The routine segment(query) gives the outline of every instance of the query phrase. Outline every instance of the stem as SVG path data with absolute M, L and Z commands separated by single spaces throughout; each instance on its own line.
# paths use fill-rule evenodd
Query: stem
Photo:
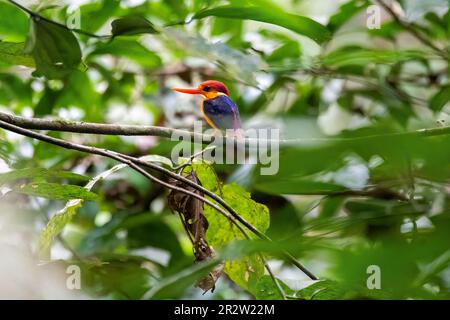
M 50 23 L 54 25 L 76 33 L 85 35 L 86 36 L 97 38 L 109 38 L 112 36 L 108 35 L 99 35 L 85 31 L 81 29 L 75 28 L 70 28 L 68 27 L 64 24 L 54 21 L 43 16 L 35 12 L 34 12 L 22 5 L 13 0 L 9 0 L 7 1 L 19 8 L 23 11 L 30 15 L 33 18 L 37 18 L 41 20 L 43 20 Z
M 393 9 L 382 0 L 375 0 L 375 2 L 382 6 L 392 17 L 396 22 L 402 26 L 415 37 L 421 42 L 435 51 L 440 56 L 446 60 L 448 59 L 448 52 L 438 47 L 427 38 L 414 28 L 414 25 L 403 20 L 395 13 Z
M 26 129 L 49 130 L 53 131 L 91 134 L 133 136 L 156 136 L 166 138 L 170 138 L 176 136 L 183 140 L 205 144 L 209 144 L 215 141 L 217 137 L 213 135 L 204 134 L 177 129 L 155 126 L 127 125 L 110 124 L 70 121 L 59 119 L 50 119 L 28 118 L 0 112 L 0 120 Z M 343 142 L 361 140 L 381 137 L 385 138 L 403 136 L 419 136 L 426 137 L 450 134 L 450 126 L 445 127 L 427 128 L 414 131 L 362 136 L 350 138 L 302 138 L 273 140 L 245 138 L 240 143 L 238 139 L 231 137 L 224 139 L 223 144 L 229 143 L 242 144 L 246 146 L 254 145 L 259 142 L 275 143 L 279 143 L 280 147 L 308 145 L 312 143 Z

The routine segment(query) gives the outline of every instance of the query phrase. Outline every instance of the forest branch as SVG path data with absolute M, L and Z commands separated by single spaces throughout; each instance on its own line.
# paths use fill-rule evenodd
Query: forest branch
M 136 136 L 153 136 L 167 138 L 178 137 L 182 137 L 188 141 L 208 144 L 215 141 L 218 137 L 208 134 L 201 134 L 185 130 L 156 126 L 128 125 L 96 123 L 88 122 L 69 121 L 61 119 L 52 119 L 30 118 L 9 114 L 4 112 L 0 112 L 0 120 L 26 129 L 41 130 L 48 130 L 53 131 L 103 135 Z M 444 127 L 428 128 L 414 131 L 397 133 L 388 133 L 380 135 L 361 136 L 350 138 L 307 138 L 285 139 L 276 140 L 280 146 L 299 146 L 312 143 L 339 142 L 352 141 L 362 139 L 378 137 L 411 136 L 425 136 L 425 137 L 450 134 L 450 126 Z M 257 140 L 250 138 L 245 138 L 241 143 L 247 146 L 254 144 Z M 228 137 L 223 139 L 224 144 L 230 141 L 237 143 L 239 140 L 232 137 Z M 264 141 L 270 142 L 273 140 L 265 140 Z
M 186 178 L 150 162 L 146 161 L 110 150 L 98 148 L 70 142 L 35 132 L 21 127 L 14 124 L 7 123 L 0 119 L 0 128 L 14 132 L 18 134 L 39 140 L 68 149 L 80 151 L 86 153 L 98 155 L 113 159 L 122 163 L 126 164 L 131 168 L 140 173 L 152 181 L 170 189 L 182 192 L 199 200 L 213 208 L 232 222 L 237 223 L 234 219 L 238 221 L 258 237 L 263 240 L 272 241 L 271 239 L 248 222 L 233 209 L 221 198 L 214 193 Z M 142 169 L 139 165 L 141 165 L 152 168 L 177 180 L 185 183 L 193 187 L 197 190 L 203 192 L 225 208 L 220 207 L 210 200 L 198 194 L 173 185 L 161 180 Z M 283 251 L 283 256 L 313 280 L 319 280 L 316 276 L 293 257 L 290 253 Z

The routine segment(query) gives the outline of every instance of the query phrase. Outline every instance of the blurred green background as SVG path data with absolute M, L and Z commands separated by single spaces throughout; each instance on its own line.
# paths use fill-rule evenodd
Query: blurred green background
M 174 86 L 195 86 L 208 78 L 225 82 L 239 108 L 244 128 L 279 128 L 283 138 L 298 138 L 302 141 L 280 150 L 278 174 L 264 177 L 255 166 L 197 164 L 198 176 L 205 187 L 221 195 L 232 207 L 278 243 L 247 241 L 225 220 L 209 207 L 204 207 L 209 223 L 207 240 L 228 262 L 214 292 L 205 294 L 193 285 L 204 274 L 194 260 L 191 245 L 178 216 L 167 207 L 167 190 L 129 169 L 121 169 L 96 182 L 89 194 L 82 187 L 91 179 L 118 164 L 110 160 L 67 150 L 1 130 L 0 135 L 1 175 L 0 250 L 7 245 L 31 256 L 30 268 L 43 270 L 75 264 L 81 267 L 83 293 L 88 297 L 114 299 L 164 298 L 213 299 L 281 299 L 256 252 L 263 252 L 289 299 L 450 299 L 450 130 L 449 40 L 450 36 L 449 2 L 445 0 L 423 1 L 416 0 L 390 1 L 342 1 L 322 0 L 250 1 L 113 1 L 19 1 L 32 12 L 34 18 L 9 1 L 0 1 L 0 111 L 28 117 L 44 117 L 95 122 L 162 126 L 192 130 L 194 120 L 200 119 L 200 100 L 172 92 Z M 50 133 L 56 137 L 138 156 L 153 154 L 169 158 L 174 142 L 154 136 L 129 137 Z M 321 279 L 314 282 L 281 257 L 281 249 L 288 250 Z M 368 289 L 369 266 L 379 266 L 381 289 Z M 49 289 L 34 282 L 33 298 L 47 298 Z M 8 256 L 0 270 L 14 270 L 13 253 L 3 253 Z M 0 279 L 14 288 L 20 281 L 20 274 Z M 88 200 L 63 206 L 76 195 Z M 72 31 L 47 20 L 67 25 Z

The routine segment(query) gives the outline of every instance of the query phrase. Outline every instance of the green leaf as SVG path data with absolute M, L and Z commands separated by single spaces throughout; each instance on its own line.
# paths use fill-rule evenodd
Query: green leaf
M 65 207 L 56 213 L 49 221 L 46 226 L 41 232 L 39 236 L 39 256 L 43 258 L 49 258 L 49 250 L 52 243 L 54 239 L 57 235 L 61 233 L 64 228 L 72 219 L 76 214 L 78 209 L 82 206 L 83 200 L 81 199 L 73 199 L 66 203 Z
M 130 16 L 128 17 L 121 18 L 114 20 L 111 24 L 112 28 L 111 32 L 113 36 L 133 35 L 140 34 L 148 33 L 152 34 L 159 33 L 154 27 L 152 23 L 143 17 L 135 16 Z
M 326 41 L 330 38 L 330 32 L 321 24 L 309 18 L 302 16 L 287 13 L 273 6 L 248 6 L 244 7 L 232 6 L 220 6 L 215 8 L 200 11 L 194 15 L 193 19 L 201 19 L 206 17 L 213 16 L 225 18 L 238 19 L 259 21 L 277 25 L 283 27 L 310 38 L 320 44 Z
M 24 42 L 20 43 L 8 42 L 0 41 L 0 64 L 21 65 L 29 67 L 34 67 L 35 65 L 34 60 L 32 56 L 24 53 Z
M 429 103 L 430 108 L 434 111 L 438 111 L 437 112 L 441 111 L 444 106 L 450 101 L 450 85 L 446 85 L 448 86 L 443 86 L 431 99 Z
M 249 193 L 236 184 L 227 184 L 222 187 L 216 182 L 217 178 L 214 171 L 210 171 L 212 167 L 205 169 L 208 165 L 203 164 L 193 166 L 202 184 L 211 188 L 226 202 L 247 221 L 263 233 L 268 229 L 270 220 L 269 211 L 267 207 L 252 200 Z M 253 294 L 256 294 L 256 285 L 259 280 L 264 274 L 264 266 L 263 262 L 259 256 L 255 254 L 238 260 L 226 261 L 224 270 L 231 279 L 236 283 Z M 209 227 L 206 236 L 208 243 L 215 248 L 220 248 L 229 243 L 235 240 L 246 239 L 240 230 L 225 217 L 210 207 L 206 205 L 204 213 L 209 223 Z
M 264 275 L 258 282 L 256 286 L 256 293 L 255 297 L 259 300 L 279 300 L 282 298 L 275 284 L 270 276 Z M 288 295 L 292 294 L 293 290 L 288 287 L 285 283 L 278 279 L 277 280 L 281 286 L 285 293 Z
M 76 214 L 78 209 L 82 206 L 84 199 L 74 196 L 70 198 L 71 200 L 66 203 L 65 207 L 52 216 L 52 217 L 43 230 L 40 234 L 39 241 L 39 250 L 40 256 L 44 257 L 48 255 L 48 251 L 54 238 L 55 238 L 72 219 Z M 119 164 L 104 172 L 98 175 L 88 182 L 84 188 L 81 188 L 86 192 L 90 192 L 90 191 L 96 183 L 104 179 L 111 174 L 127 166 L 128 165 L 123 164 Z
M 270 56 L 268 56 L 266 60 L 271 63 L 275 62 L 279 62 L 288 59 L 299 59 L 300 55 L 301 55 L 301 51 L 299 43 L 296 41 L 287 41 L 282 45 L 278 48 L 274 50 Z
M 77 212 L 78 208 L 80 208 L 85 200 L 90 200 L 81 198 L 76 195 L 70 198 L 71 200 L 66 203 L 65 207 L 52 216 L 52 217 L 40 235 L 39 242 L 39 251 L 41 256 L 48 256 L 48 251 L 54 238 L 62 231 L 66 224 L 70 222 Z M 112 174 L 126 167 L 126 164 L 118 164 L 110 169 L 99 174 L 89 181 L 84 188 L 80 187 L 85 192 L 91 193 L 90 191 L 94 186 L 98 182 L 105 179 Z M 141 160 L 152 161 L 152 156 L 145 156 L 140 158 Z
M 112 0 L 102 0 L 100 1 L 90 2 L 83 5 L 79 7 L 80 12 L 81 16 L 80 15 L 81 29 L 86 30 L 91 32 L 95 32 L 101 27 L 112 17 L 117 15 L 120 8 L 120 1 Z
M 370 63 L 385 64 L 393 64 L 398 62 L 423 59 L 424 53 L 414 50 L 386 50 L 367 48 L 352 46 L 348 46 L 346 47 L 340 48 L 330 53 L 323 57 L 322 61 L 326 66 L 338 68 L 353 65 L 365 66 Z
M 71 265 L 75 264 L 81 267 L 81 281 L 83 290 L 94 296 L 103 296 L 107 295 L 110 299 L 140 299 L 144 293 L 155 284 L 157 275 L 158 266 L 149 262 L 147 259 L 135 256 L 121 254 L 97 254 L 93 260 L 79 260 L 67 262 Z
M 345 190 L 345 188 L 336 184 L 323 182 L 304 179 L 299 179 L 294 177 L 292 178 L 273 178 L 275 179 L 266 178 L 268 181 L 255 184 L 256 189 L 271 194 L 305 194 L 303 195 L 312 194 L 310 195 L 319 194 L 327 194 L 341 191 Z
M 311 300 L 333 300 L 340 299 L 344 295 L 345 291 L 341 288 L 337 282 L 328 280 L 318 280 L 320 281 L 315 281 L 308 286 L 296 292 L 294 296 L 300 299 Z
M 32 196 L 41 197 L 56 200 L 67 200 L 71 199 L 78 198 L 90 201 L 94 201 L 98 199 L 98 196 L 82 187 L 74 185 L 63 185 L 55 183 L 32 183 L 18 186 L 14 186 L 12 189 L 14 192 L 26 194 Z
M 40 168 L 26 168 L 24 169 L 19 169 L 0 174 L 0 185 L 3 184 L 12 182 L 23 179 L 72 179 L 81 181 L 85 181 L 89 179 L 88 177 L 67 171 L 51 170 Z
M 20 9 L 10 4 L 4 2 L 0 2 L 0 10 L 1 14 L 0 25 L 0 38 L 12 41 L 23 41 L 25 40 L 28 28 L 28 18 L 26 14 Z
M 173 164 L 171 160 L 168 158 L 160 155 L 154 154 L 150 155 L 149 155 L 142 157 L 141 156 L 141 160 L 144 160 L 148 162 L 158 163 L 168 167 L 173 168 Z
M 346 23 L 354 16 L 363 9 L 369 5 L 369 2 L 365 0 L 353 0 L 344 4 L 339 7 L 338 11 L 331 16 L 327 25 L 327 28 L 333 33 L 335 32 Z
M 63 78 L 78 68 L 81 62 L 82 53 L 78 42 L 74 35 L 69 30 L 51 23 L 45 20 L 35 18 L 32 21 L 25 51 L 33 55 L 36 65 L 36 75 L 47 77 L 49 79 L 58 79 Z
M 142 299 L 170 299 L 179 298 L 183 294 L 186 289 L 208 274 L 219 262 L 217 259 L 211 259 L 204 262 L 198 263 L 162 280 L 144 295 Z

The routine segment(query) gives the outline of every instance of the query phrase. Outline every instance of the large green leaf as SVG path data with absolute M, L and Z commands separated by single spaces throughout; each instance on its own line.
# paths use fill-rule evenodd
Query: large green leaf
M 36 65 L 36 75 L 44 76 L 50 79 L 58 79 L 66 76 L 79 67 L 82 55 L 79 43 L 71 31 L 42 19 L 33 18 L 26 46 L 26 52 L 31 53 L 34 58 Z
M 28 28 L 28 18 L 26 14 L 20 9 L 10 4 L 6 3 L 2 1 L 0 4 L 1 19 L 0 20 L 0 39 L 3 39 L 13 41 L 23 41 L 25 40 Z
M 235 210 L 246 220 L 263 233 L 268 229 L 270 220 L 268 208 L 264 205 L 258 203 L 251 199 L 250 194 L 236 184 L 229 184 L 221 186 L 216 182 L 217 178 L 214 171 L 206 164 L 198 164 L 193 166 L 202 184 L 211 188 L 220 196 Z M 233 281 L 253 294 L 256 294 L 256 285 L 258 281 L 264 274 L 264 266 L 263 262 L 259 256 L 255 254 L 240 259 L 227 261 L 224 270 Z M 241 231 L 225 217 L 206 204 L 204 213 L 209 223 L 209 227 L 206 236 L 208 243 L 215 248 L 220 248 L 233 241 L 242 239 L 246 239 Z
M 71 179 L 84 181 L 88 180 L 88 177 L 67 171 L 51 170 L 40 168 L 25 168 L 23 169 L 18 169 L 3 173 L 0 174 L 0 185 L 6 183 L 14 182 L 18 180 L 25 179 L 58 179 L 56 178 L 65 179 Z
M 21 65 L 29 67 L 34 67 L 35 65 L 33 57 L 31 55 L 24 53 L 24 42 L 20 43 L 8 42 L 0 41 L 0 64 L 15 65 Z
M 369 5 L 369 1 L 365 0 L 352 0 L 340 6 L 337 12 L 332 15 L 329 20 L 327 27 L 333 34 L 335 32 L 346 23 L 355 15 L 365 8 Z
M 18 186 L 14 186 L 12 189 L 14 192 L 26 194 L 32 196 L 41 197 L 50 199 L 55 200 L 67 200 L 77 198 L 83 199 L 84 200 L 93 201 L 98 199 L 98 196 L 82 187 L 74 185 L 63 185 L 55 183 L 35 182 L 31 183 Z
M 312 39 L 318 43 L 322 43 L 330 38 L 330 32 L 321 24 L 309 18 L 302 16 L 287 13 L 274 6 L 265 6 L 221 6 L 210 9 L 206 9 L 195 14 L 193 19 L 200 19 L 211 16 L 226 18 L 249 20 L 253 20 L 277 25 L 293 31 L 299 34 L 304 35 Z

